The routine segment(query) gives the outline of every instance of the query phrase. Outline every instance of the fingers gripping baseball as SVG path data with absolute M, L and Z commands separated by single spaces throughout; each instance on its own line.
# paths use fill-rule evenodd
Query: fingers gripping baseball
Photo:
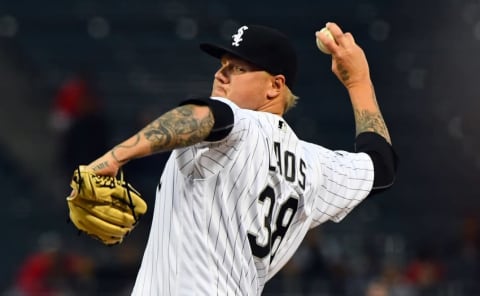
M 326 54 L 330 54 L 332 53 L 330 49 L 333 45 L 331 44 L 335 41 L 333 36 L 329 30 L 325 27 L 318 31 L 316 33 L 316 43 L 319 50 Z M 328 43 L 328 48 L 327 46 Z
M 315 33 L 317 45 L 319 49 L 323 52 L 327 54 L 332 54 L 337 53 L 341 46 L 345 46 L 346 42 L 353 41 L 353 36 L 349 33 L 343 33 L 339 26 L 334 23 L 326 23 L 325 27 Z
M 369 69 L 367 60 L 363 51 L 356 43 L 352 34 L 348 32 L 344 33 L 338 25 L 332 22 L 328 22 L 325 27 L 330 33 L 331 37 L 330 38 L 320 31 L 316 32 L 317 39 L 323 42 L 325 47 L 332 56 L 332 70 L 340 81 L 349 89 L 360 83 L 364 83 L 370 81 Z
M 122 242 L 123 238 L 134 228 L 140 217 L 146 213 L 147 205 L 140 195 L 130 184 L 123 180 L 123 176 L 119 179 L 107 176 L 99 176 L 92 172 L 85 166 L 80 166 L 74 173 L 71 181 L 72 193 L 67 199 L 70 219 L 73 223 L 80 231 L 84 232 L 108 245 Z

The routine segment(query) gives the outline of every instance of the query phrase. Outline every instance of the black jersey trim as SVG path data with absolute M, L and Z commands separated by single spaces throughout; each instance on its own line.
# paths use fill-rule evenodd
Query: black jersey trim
M 393 148 L 383 137 L 376 133 L 372 132 L 365 132 L 358 135 L 355 142 L 355 152 L 364 152 L 368 154 L 372 160 L 374 168 L 374 180 L 372 192 L 377 192 L 382 191 L 392 186 L 395 180 L 398 166 L 398 156 Z
M 193 104 L 203 106 L 208 106 L 213 114 L 214 120 L 214 125 L 211 130 L 205 141 L 211 141 L 209 142 L 219 141 L 225 138 L 230 133 L 233 128 L 234 122 L 234 117 L 232 109 L 225 103 L 218 100 L 214 100 L 207 97 L 201 97 L 199 98 L 194 98 L 186 100 L 180 103 L 180 107 L 181 106 L 189 104 Z

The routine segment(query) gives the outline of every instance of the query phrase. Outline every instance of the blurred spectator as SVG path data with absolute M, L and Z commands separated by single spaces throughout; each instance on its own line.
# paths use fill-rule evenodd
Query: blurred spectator
M 57 202 L 53 206 L 59 207 L 59 210 L 65 209 L 64 198 L 70 191 L 69 185 L 72 174 L 74 170 L 78 165 L 87 164 L 93 159 L 98 157 L 109 148 L 110 134 L 106 112 L 103 112 L 104 105 L 96 87 L 95 79 L 92 73 L 83 69 L 66 78 L 59 87 L 54 97 L 53 103 L 50 115 L 50 126 L 54 133 L 57 141 L 57 156 L 55 160 L 54 169 L 56 178 L 52 178 L 51 182 L 52 194 Z
M 418 249 L 417 253 L 413 260 L 407 264 L 405 271 L 405 275 L 409 283 L 415 285 L 421 295 L 436 295 L 434 292 L 445 279 L 445 264 L 436 255 L 436 250 L 426 245 L 424 245 Z
M 93 261 L 88 258 L 81 255 L 63 250 L 60 238 L 57 233 L 45 233 L 40 236 L 39 241 L 39 249 L 26 257 L 20 265 L 11 290 L 7 295 L 18 296 L 44 296 L 91 295 L 93 287 Z
M 387 285 L 379 281 L 372 281 L 367 287 L 366 291 L 365 296 L 390 296 Z
M 373 280 L 368 283 L 366 292 L 365 294 L 369 296 L 377 295 L 381 295 L 381 293 L 387 293 L 383 295 L 393 296 L 417 296 L 416 290 L 414 285 L 408 281 L 404 274 L 402 269 L 396 264 L 389 263 L 384 266 L 379 276 Z
M 54 98 L 53 108 L 51 113 L 50 124 L 53 130 L 58 133 L 60 138 L 59 165 L 60 173 L 65 174 L 69 177 L 78 164 L 86 163 L 100 156 L 109 146 L 109 134 L 106 115 L 103 111 L 104 107 L 95 85 L 92 73 L 86 70 L 81 70 L 69 77 L 61 84 Z
M 467 295 L 478 295 L 480 292 L 480 231 L 479 218 L 474 214 L 472 215 L 467 215 L 462 222 L 460 230 L 446 248 L 446 255 L 448 262 L 448 276 L 450 280 L 462 282 L 462 288 Z

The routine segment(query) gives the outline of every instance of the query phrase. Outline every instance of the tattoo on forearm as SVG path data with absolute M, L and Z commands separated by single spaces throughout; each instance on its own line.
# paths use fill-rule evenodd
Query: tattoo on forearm
M 123 143 L 116 146 L 111 150 L 111 154 L 113 159 L 119 163 L 124 163 L 129 161 L 129 159 L 120 159 L 116 154 L 117 150 L 123 148 L 131 148 L 135 146 L 139 143 L 140 139 L 140 135 L 138 134 L 134 136 L 134 140 L 133 143 Z
M 103 162 L 98 164 L 97 164 L 93 167 L 93 171 L 95 172 L 103 169 L 109 166 L 108 162 L 106 161 Z
M 158 152 L 180 147 L 188 146 L 199 142 L 206 138 L 211 130 L 214 122 L 213 116 L 210 111 L 205 118 L 199 118 L 194 116 L 194 107 L 191 105 L 186 105 L 175 109 L 165 114 L 147 126 L 142 132 L 146 139 L 151 142 L 151 147 L 153 152 Z
M 380 111 L 369 111 L 364 109 L 360 110 L 358 109 L 354 109 L 354 113 L 356 126 L 356 135 L 358 136 L 360 133 L 369 131 L 374 132 L 380 135 L 385 138 L 387 142 L 391 143 L 389 132 L 383 117 Z M 373 94 L 373 98 L 378 108 L 375 92 Z
M 350 77 L 349 73 L 345 68 L 340 65 L 339 64 L 338 68 L 341 80 L 344 82 L 348 81 Z
M 386 125 L 382 116 L 379 112 L 371 112 L 364 110 L 355 110 L 356 126 L 356 131 L 357 135 L 363 132 L 368 131 L 372 131 L 378 133 L 383 136 L 386 136 L 388 132 L 387 131 Z

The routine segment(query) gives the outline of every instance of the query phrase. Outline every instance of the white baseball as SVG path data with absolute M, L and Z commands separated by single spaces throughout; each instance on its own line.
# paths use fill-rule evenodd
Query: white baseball
M 325 46 L 319 38 L 316 38 L 316 43 L 319 50 L 326 54 L 331 54 L 331 53 Z M 332 33 L 328 30 L 329 29 L 325 27 L 320 30 L 320 33 L 324 34 L 331 39 L 334 40 Z

